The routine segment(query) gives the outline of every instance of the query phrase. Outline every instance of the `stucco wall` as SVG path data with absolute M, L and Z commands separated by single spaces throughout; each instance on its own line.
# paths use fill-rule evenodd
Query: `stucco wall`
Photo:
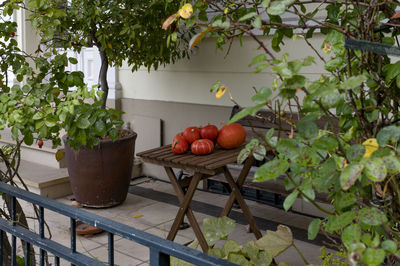
M 228 56 L 225 58 L 225 51 L 217 50 L 215 44 L 215 39 L 205 39 L 189 60 L 182 60 L 173 65 L 169 65 L 165 67 L 160 67 L 158 71 L 149 72 L 145 69 L 132 73 L 129 67 L 125 65 L 119 69 L 119 77 L 123 90 L 123 98 L 180 102 L 229 106 L 233 105 L 227 94 L 223 98 L 218 100 L 209 92 L 209 88 L 218 80 L 227 85 L 233 97 L 242 105 L 247 106 L 251 104 L 251 98 L 253 91 L 252 86 L 259 88 L 263 86 L 270 87 L 274 76 L 269 70 L 256 74 L 252 73 L 254 69 L 247 66 L 255 55 L 262 53 L 253 39 L 246 37 L 243 41 L 243 47 L 238 42 L 234 43 Z M 279 56 L 284 52 L 288 52 L 292 57 L 300 59 L 312 54 L 312 50 L 307 45 L 301 37 L 296 40 L 285 39 L 286 46 Z M 322 69 L 321 64 L 317 64 L 303 69 L 303 72 L 312 77 L 318 77 Z M 316 48 L 321 50 L 322 36 L 315 35 L 312 41 Z M 270 43 L 271 37 L 263 37 L 266 44 Z

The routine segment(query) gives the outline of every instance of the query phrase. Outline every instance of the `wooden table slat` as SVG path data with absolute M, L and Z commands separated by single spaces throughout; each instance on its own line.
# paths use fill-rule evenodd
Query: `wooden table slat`
M 139 157 L 145 156 L 149 156 L 155 152 L 155 153 L 165 150 L 171 149 L 171 145 L 167 145 L 163 146 L 152 149 L 140 152 L 141 153 L 137 153 L 137 156 L 141 156 Z

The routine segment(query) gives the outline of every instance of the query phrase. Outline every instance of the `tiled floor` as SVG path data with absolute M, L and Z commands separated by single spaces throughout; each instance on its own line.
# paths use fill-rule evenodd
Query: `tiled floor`
M 128 194 L 128 198 L 121 206 L 105 209 L 92 209 L 86 208 L 86 210 L 161 237 L 165 239 L 178 209 L 177 203 L 169 202 L 161 202 L 157 200 L 157 193 L 173 198 L 174 194 L 171 184 L 164 182 L 147 179 L 135 181 L 135 187 L 152 193 L 145 195 Z M 260 226 L 262 230 L 275 230 L 278 223 L 286 224 L 292 227 L 296 245 L 307 258 L 309 263 L 320 264 L 319 253 L 320 246 L 302 240 L 306 239 L 308 224 L 312 218 L 293 213 L 289 213 L 254 201 L 247 201 L 252 213 L 261 221 L 266 221 Z M 131 241 L 115 236 L 115 263 L 119 265 L 148 265 L 149 253 L 148 248 Z M 77 250 L 101 261 L 107 261 L 107 233 L 102 233 L 92 236 L 77 236 Z M 45 218 L 51 230 L 54 240 L 69 247 L 69 219 L 54 213 L 46 212 Z M 224 206 L 227 196 L 197 190 L 194 197 L 194 201 L 212 206 L 218 209 Z M 243 221 L 237 224 L 234 233 L 229 237 L 242 244 L 255 239 L 254 235 L 247 232 L 247 226 Z M 277 262 L 284 261 L 294 265 L 305 265 L 294 248 L 290 248 L 277 258 Z M 194 234 L 191 228 L 179 231 L 175 241 L 182 244 L 187 243 L 194 239 Z M 201 226 L 203 218 L 210 217 L 204 211 L 198 211 L 194 208 L 195 215 Z M 66 204 L 71 205 L 70 197 L 65 197 L 57 200 Z M 235 209 L 235 214 L 240 215 L 240 210 Z M 64 261 L 60 265 L 69 265 Z

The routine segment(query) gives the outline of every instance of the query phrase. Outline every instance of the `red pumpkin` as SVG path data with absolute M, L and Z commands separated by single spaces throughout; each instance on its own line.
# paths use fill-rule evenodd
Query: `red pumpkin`
M 211 140 L 207 139 L 201 139 L 194 141 L 191 145 L 191 152 L 196 155 L 204 155 L 209 154 L 213 151 L 214 147 L 214 143 Z
M 231 149 L 239 147 L 245 140 L 246 138 L 246 133 L 245 129 L 241 125 L 237 123 L 233 123 L 233 124 L 223 126 L 220 130 L 218 134 L 217 141 L 218 145 L 226 149 Z
M 183 136 L 189 144 L 193 143 L 196 140 L 200 139 L 201 135 L 200 134 L 200 129 L 196 127 L 189 127 L 185 129 L 183 133 Z
M 172 145 L 172 152 L 175 154 L 181 154 L 185 153 L 188 149 L 188 144 L 184 137 L 183 136 L 181 132 L 174 137 Z
M 214 125 L 208 125 L 204 127 L 200 130 L 201 136 L 202 139 L 206 139 L 215 140 L 217 138 L 218 132 L 218 128 Z

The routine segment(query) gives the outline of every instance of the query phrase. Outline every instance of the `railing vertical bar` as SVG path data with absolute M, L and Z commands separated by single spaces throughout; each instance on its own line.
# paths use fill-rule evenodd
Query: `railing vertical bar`
M 70 218 L 70 225 L 71 231 L 70 229 L 71 239 L 71 249 L 72 253 L 75 253 L 76 251 L 76 220 L 72 218 Z M 71 266 L 74 266 L 74 264 L 71 264 Z
M 0 231 L 0 264 L 3 264 L 3 234 L 4 234 L 6 233 L 1 230 Z
M 26 241 L 25 244 L 25 266 L 30 266 L 30 243 Z
M 72 218 L 70 218 L 70 228 L 71 228 L 70 232 L 71 236 L 70 235 L 71 239 L 71 250 L 74 254 L 76 251 L 76 220 Z
M 41 206 L 39 206 L 39 233 L 41 238 L 43 238 L 45 237 L 44 230 L 44 208 Z M 40 266 L 44 266 L 44 264 L 45 258 L 44 260 L 45 255 L 45 251 L 41 249 L 40 250 Z
M 60 264 L 60 258 L 57 256 L 55 256 L 55 263 L 54 261 L 55 265 L 55 266 L 59 266 Z
M 11 196 L 11 214 L 12 224 L 13 226 L 16 225 L 16 198 L 13 196 Z M 12 239 L 12 249 L 11 260 L 11 264 L 12 266 L 16 266 L 16 238 L 13 234 Z
M 114 265 L 114 236 L 113 234 L 109 232 L 108 235 L 108 259 L 109 265 Z
M 161 266 L 170 266 L 170 256 L 166 254 L 155 248 L 150 248 L 150 265 Z

